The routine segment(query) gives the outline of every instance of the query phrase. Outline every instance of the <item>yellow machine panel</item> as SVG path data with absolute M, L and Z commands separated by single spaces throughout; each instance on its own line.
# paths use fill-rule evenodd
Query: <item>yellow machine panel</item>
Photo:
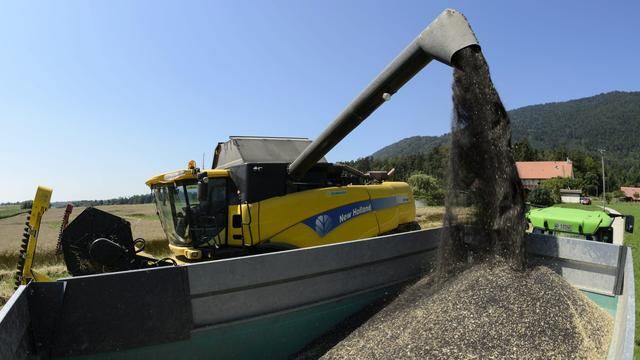
M 285 244 L 295 247 L 307 247 L 371 237 L 394 230 L 401 224 L 414 222 L 415 216 L 415 206 L 411 190 L 406 183 L 387 182 L 379 185 L 355 185 L 343 187 L 335 187 L 311 190 L 265 200 L 260 203 L 260 232 L 263 241 Z
M 261 242 L 260 233 L 260 203 L 254 204 L 229 205 L 228 227 L 230 235 L 228 236 L 227 245 L 239 247 L 251 246 L 256 245 Z M 234 224 L 234 216 L 240 216 L 236 218 L 240 220 L 238 224 Z
M 415 221 L 415 204 L 411 189 L 408 184 L 401 182 L 384 182 L 386 183 L 375 185 L 368 185 L 367 188 L 371 196 L 372 202 L 377 205 L 376 212 L 381 234 L 391 231 L 397 228 L 399 224 L 409 223 Z
M 369 194 L 363 186 L 348 186 L 346 187 L 334 187 L 310 190 L 286 195 L 265 200 L 261 202 L 261 219 L 260 224 L 262 237 L 267 240 L 287 229 L 312 217 L 332 209 L 338 208 L 347 204 L 357 203 L 369 200 Z

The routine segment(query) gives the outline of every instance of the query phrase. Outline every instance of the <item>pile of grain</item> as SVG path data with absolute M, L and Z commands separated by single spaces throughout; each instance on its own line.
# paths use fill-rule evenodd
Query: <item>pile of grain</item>
M 488 358 L 541 359 L 560 358 L 602 359 L 606 357 L 613 323 L 611 317 L 555 273 L 544 267 L 536 267 L 524 272 L 513 271 L 508 265 L 492 263 L 477 265 L 453 278 L 436 292 L 430 278 L 425 278 L 409 288 L 394 301 L 324 355 L 325 359 L 401 359 L 408 358 L 441 359 Z

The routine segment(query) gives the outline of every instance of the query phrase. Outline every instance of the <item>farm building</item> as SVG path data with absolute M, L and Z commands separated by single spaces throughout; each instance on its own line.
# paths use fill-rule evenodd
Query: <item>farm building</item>
M 572 178 L 574 177 L 573 168 L 573 164 L 568 158 L 567 161 L 530 161 L 516 162 L 517 171 L 525 189 L 532 190 L 538 187 L 540 181 L 557 177 Z
M 560 194 L 561 202 L 564 203 L 580 203 L 581 196 L 582 192 L 582 190 L 562 189 L 560 189 Z
M 640 201 L 640 187 L 621 187 L 620 189 L 624 194 L 624 200 L 629 201 Z

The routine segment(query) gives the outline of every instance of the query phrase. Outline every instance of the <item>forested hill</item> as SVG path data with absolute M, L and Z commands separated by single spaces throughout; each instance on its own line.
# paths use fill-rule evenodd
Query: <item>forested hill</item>
M 449 140 L 448 134 L 438 136 L 416 136 L 405 138 L 397 142 L 387 146 L 375 152 L 372 156 L 376 159 L 383 159 L 408 156 L 417 154 L 418 153 L 425 153 L 438 146 L 447 144 Z
M 601 148 L 606 149 L 608 156 L 618 160 L 640 160 L 640 92 L 612 92 L 570 101 L 528 106 L 508 111 L 512 122 L 513 143 L 526 139 L 535 149 L 551 149 L 564 148 L 568 150 L 578 150 L 591 153 Z M 447 144 L 448 134 L 440 136 L 416 136 L 404 139 L 381 149 L 372 155 L 377 160 L 399 157 L 421 153 L 426 153 L 438 145 Z

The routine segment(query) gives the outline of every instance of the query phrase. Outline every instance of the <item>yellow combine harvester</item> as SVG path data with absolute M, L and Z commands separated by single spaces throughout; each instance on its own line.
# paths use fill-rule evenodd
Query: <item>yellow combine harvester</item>
M 390 174 L 383 171 L 361 172 L 345 165 L 328 163 L 321 155 L 319 160 L 306 160 L 302 163 L 307 169 L 295 175 L 293 165 L 302 156 L 311 159 L 303 150 L 313 147 L 314 142 L 300 138 L 255 137 L 232 137 L 229 141 L 217 145 L 212 169 L 200 171 L 192 160 L 186 169 L 155 176 L 146 182 L 154 194 L 158 215 L 172 251 L 179 259 L 193 261 L 243 256 L 357 240 L 391 233 L 420 229 L 415 220 L 415 202 L 409 185 L 403 182 L 385 181 Z M 144 239 L 133 239 L 129 221 L 91 206 L 77 216 L 61 233 L 60 244 L 69 273 L 75 276 L 107 272 L 176 265 L 176 261 L 169 258 L 159 260 L 139 255 L 144 248 Z M 39 188 L 26 233 L 16 276 L 16 285 L 25 284 L 31 280 L 48 281 L 31 270 L 40 219 L 49 205 L 51 189 Z
M 249 137 L 231 137 L 228 142 L 218 144 L 211 170 L 199 171 L 191 161 L 189 168 L 153 177 L 146 183 L 153 191 L 159 217 L 173 253 L 191 260 L 237 256 L 321 245 L 376 236 L 386 233 L 420 229 L 415 220 L 415 205 L 410 187 L 404 182 L 383 181 L 388 174 L 384 172 L 363 173 L 344 165 L 328 163 L 323 159 L 312 165 L 305 174 L 293 180 L 289 173 L 289 165 L 313 142 L 300 138 Z

